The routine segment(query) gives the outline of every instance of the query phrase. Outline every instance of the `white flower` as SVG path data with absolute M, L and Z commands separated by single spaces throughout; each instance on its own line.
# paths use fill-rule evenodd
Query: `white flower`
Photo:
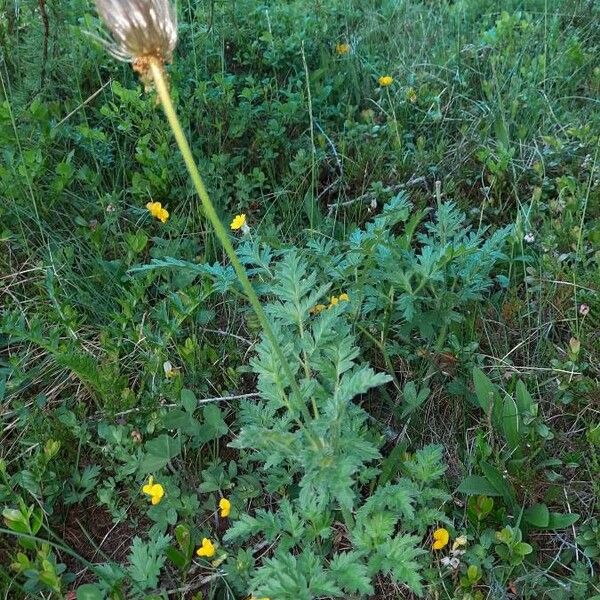
M 446 556 L 441 559 L 441 564 L 446 567 L 450 566 L 451 568 L 455 570 L 459 568 L 460 564 L 460 560 L 459 559 L 454 557 L 452 558 Z
M 524 240 L 525 242 L 530 244 L 534 242 L 535 241 L 535 237 L 532 232 L 528 232 L 524 237 Z
M 177 42 L 177 28 L 176 13 L 174 8 L 169 0 L 95 0 L 98 13 L 110 31 L 114 40 L 114 44 L 105 43 L 109 51 L 118 59 L 130 62 L 145 60 L 156 59 L 162 63 L 170 62 L 172 54 Z

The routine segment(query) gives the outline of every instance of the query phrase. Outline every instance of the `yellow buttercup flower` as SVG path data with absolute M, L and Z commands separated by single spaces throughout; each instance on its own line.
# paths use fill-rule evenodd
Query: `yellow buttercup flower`
M 164 208 L 160 202 L 147 202 L 146 207 L 152 216 L 164 223 L 168 220 L 169 216 L 169 212 Z
M 164 495 L 164 489 L 162 485 L 158 483 L 154 483 L 154 479 L 153 476 L 150 476 L 147 484 L 143 486 L 142 490 L 144 494 L 150 495 L 151 505 L 157 505 L 161 501 Z
M 243 228 L 246 224 L 246 215 L 244 214 L 240 214 L 236 216 L 235 216 L 230 225 L 231 230 L 235 231 Z
M 432 545 L 432 550 L 440 550 L 444 548 L 448 544 L 449 540 L 449 532 L 444 528 L 437 528 L 433 533 L 433 537 L 434 541 Z
M 387 87 L 391 85 L 393 82 L 393 78 L 388 75 L 384 75 L 379 77 L 378 81 L 379 85 L 383 87 Z
M 348 43 L 342 42 L 341 43 L 337 43 L 335 48 L 338 55 L 345 55 L 349 53 L 350 51 L 350 46 Z
M 221 498 L 219 502 L 220 514 L 221 517 L 224 518 L 228 517 L 230 513 L 231 508 L 231 504 L 229 500 L 225 498 Z
M 349 297 L 347 293 L 343 293 L 339 295 L 338 300 L 341 301 L 349 301 Z
M 334 296 L 333 295 L 330 299 L 329 309 L 335 306 L 339 303 L 339 301 L 338 297 Z
M 207 538 L 203 538 L 201 545 L 196 551 L 197 556 L 202 557 L 210 558 L 215 555 L 216 551 L 215 547 L 211 540 Z

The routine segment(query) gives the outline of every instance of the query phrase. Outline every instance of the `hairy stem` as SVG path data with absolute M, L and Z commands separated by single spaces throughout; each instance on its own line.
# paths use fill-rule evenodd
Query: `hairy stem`
M 299 388 L 256 293 L 250 282 L 246 271 L 237 256 L 227 232 L 216 211 L 207 191 L 193 157 L 192 152 L 175 111 L 165 78 L 163 65 L 154 59 L 150 64 L 152 77 L 161 103 L 194 186 L 202 204 L 205 214 L 209 219 L 222 246 L 230 260 L 239 281 L 252 307 L 258 318 L 264 332 L 270 342 L 297 399 L 298 405 L 307 423 L 310 418 Z

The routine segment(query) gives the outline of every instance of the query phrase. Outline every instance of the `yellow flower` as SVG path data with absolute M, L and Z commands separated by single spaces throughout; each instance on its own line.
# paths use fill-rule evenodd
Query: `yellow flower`
M 342 42 L 341 43 L 337 43 L 335 48 L 338 55 L 345 55 L 349 53 L 350 51 L 350 46 L 348 43 Z
M 196 554 L 200 557 L 205 557 L 209 558 L 215 555 L 216 551 L 215 547 L 211 540 L 207 538 L 203 538 L 201 546 L 196 550 Z
M 388 75 L 384 75 L 379 77 L 378 81 L 379 85 L 383 87 L 387 87 L 391 85 L 393 82 L 393 78 Z
M 164 208 L 160 202 L 147 202 L 146 207 L 152 216 L 164 223 L 168 220 L 169 216 L 169 212 Z
M 229 500 L 225 498 L 221 498 L 219 502 L 220 514 L 221 517 L 224 518 L 229 516 L 231 507 L 231 504 Z
M 347 293 L 342 293 L 338 298 L 339 301 L 349 301 L 349 297 Z
M 433 537 L 434 541 L 432 545 L 432 550 L 440 550 L 444 548 L 448 544 L 449 540 L 449 532 L 444 528 L 437 528 L 433 533 Z
M 150 476 L 147 484 L 143 486 L 142 491 L 151 497 L 151 504 L 154 505 L 158 504 L 162 499 L 164 495 L 164 489 L 162 485 L 158 483 L 154 483 L 154 479 L 153 476 Z
M 467 545 L 467 540 L 466 536 L 462 535 L 462 536 L 457 537 L 452 546 L 452 550 L 453 552 Z
M 244 214 L 240 214 L 236 216 L 235 216 L 230 225 L 231 230 L 238 230 L 243 228 L 246 224 L 246 215 Z
M 311 308 L 309 312 L 316 315 L 322 312 L 327 307 L 323 304 L 318 304 Z
M 331 308 L 335 306 L 339 303 L 339 298 L 335 296 L 330 297 L 330 301 L 329 308 Z
M 415 90 L 411 86 L 407 91 L 406 97 L 408 101 L 414 104 L 417 100 L 417 95 Z

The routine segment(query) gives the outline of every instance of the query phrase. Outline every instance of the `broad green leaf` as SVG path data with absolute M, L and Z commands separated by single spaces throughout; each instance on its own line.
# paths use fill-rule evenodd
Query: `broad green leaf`
M 550 516 L 549 511 L 546 505 L 541 503 L 532 506 L 524 511 L 523 515 L 525 520 L 530 524 L 536 527 L 544 528 L 548 526 Z
M 483 477 L 475 475 L 465 477 L 458 488 L 458 491 L 467 495 L 499 496 L 503 495 Z
M 483 461 L 479 463 L 486 479 L 496 490 L 503 498 L 509 507 L 512 507 L 515 503 L 515 497 L 514 492 L 510 486 L 497 468 Z
M 494 405 L 499 398 L 498 391 L 496 387 L 482 370 L 476 367 L 473 370 L 473 380 L 478 401 L 480 406 L 486 414 L 490 414 Z
M 182 569 L 187 565 L 187 557 L 179 550 L 173 547 L 174 546 L 169 546 L 166 551 L 166 554 L 168 558 L 177 568 Z
M 511 396 L 507 395 L 504 400 L 502 419 L 502 425 L 507 442 L 512 450 L 516 450 L 518 447 L 520 442 L 519 425 L 519 416 L 517 406 L 514 400 Z
M 96 584 L 85 584 L 78 587 L 76 593 L 76 600 L 105 600 L 106 595 L 101 586 Z
M 145 454 L 139 468 L 140 473 L 153 473 L 163 468 L 174 458 L 180 454 L 181 450 L 181 443 L 179 438 L 172 438 L 164 433 L 156 438 L 145 443 Z
M 522 415 L 527 412 L 532 412 L 533 401 L 524 383 L 520 379 L 516 385 L 516 401 L 520 414 Z
M 580 515 L 576 513 L 564 513 L 550 512 L 549 522 L 546 529 L 563 529 L 568 527 L 572 525 L 580 519 Z
M 186 412 L 193 413 L 198 406 L 196 397 L 193 391 L 188 389 L 182 389 L 180 397 L 181 403 Z
M 198 433 L 198 440 L 203 443 L 216 439 L 228 433 L 229 429 L 223 418 L 221 409 L 215 404 L 209 404 L 203 408 L 204 423 L 200 427 Z

